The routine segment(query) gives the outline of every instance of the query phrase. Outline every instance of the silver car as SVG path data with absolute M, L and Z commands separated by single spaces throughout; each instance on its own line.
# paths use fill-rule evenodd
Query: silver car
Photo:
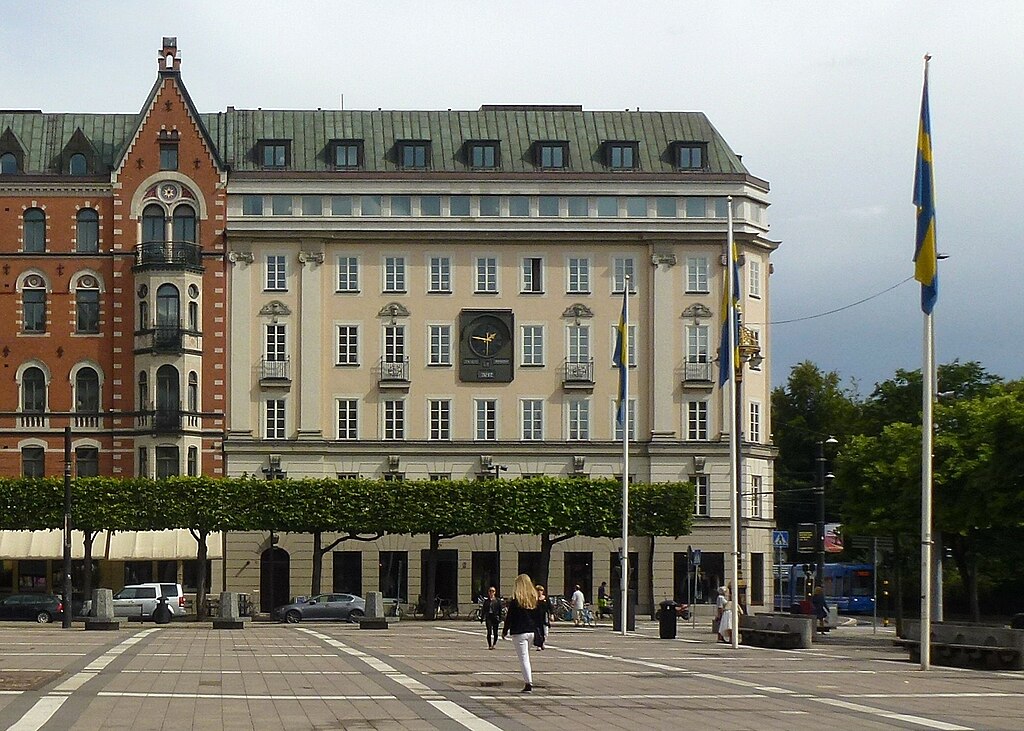
M 171 583 L 147 583 L 127 586 L 113 596 L 113 607 L 115 616 L 134 617 L 148 619 L 152 618 L 155 610 L 159 604 L 161 597 L 166 597 L 169 610 L 172 615 L 180 615 L 185 613 L 184 596 L 180 585 Z
M 297 623 L 304 620 L 343 620 L 357 623 L 365 614 L 365 602 L 363 598 L 349 594 L 341 593 L 330 593 L 318 595 L 275 608 L 272 616 L 279 621 L 284 621 L 290 623 Z

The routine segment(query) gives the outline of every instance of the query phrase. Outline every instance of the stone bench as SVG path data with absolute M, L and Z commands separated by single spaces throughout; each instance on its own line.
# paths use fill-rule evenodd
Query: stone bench
M 930 660 L 935 664 L 958 667 L 972 667 L 979 666 L 994 669 L 1024 669 L 1024 630 L 991 625 L 960 623 L 931 622 Z M 907 648 L 911 662 L 920 662 L 921 624 L 916 620 L 903 620 L 901 634 L 894 644 Z
M 779 614 L 768 613 L 753 615 L 740 615 L 739 620 L 740 643 L 745 645 L 763 647 L 793 649 L 807 649 L 811 647 L 815 625 L 815 618 L 803 615 Z

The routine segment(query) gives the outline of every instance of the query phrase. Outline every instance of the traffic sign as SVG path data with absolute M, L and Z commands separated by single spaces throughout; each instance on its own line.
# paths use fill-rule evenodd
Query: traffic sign
M 692 565 L 696 567 L 701 565 L 701 549 L 694 549 L 692 553 Z
M 788 548 L 789 544 L 789 532 L 784 530 L 773 530 L 772 537 L 773 547 L 778 548 L 776 549 Z

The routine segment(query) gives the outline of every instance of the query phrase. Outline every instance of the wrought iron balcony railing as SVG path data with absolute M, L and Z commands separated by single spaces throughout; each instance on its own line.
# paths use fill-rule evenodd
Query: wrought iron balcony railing
M 202 269 L 202 249 L 197 243 L 182 241 L 159 241 L 157 242 L 146 242 L 135 246 L 135 267 L 160 266 L 178 266 Z

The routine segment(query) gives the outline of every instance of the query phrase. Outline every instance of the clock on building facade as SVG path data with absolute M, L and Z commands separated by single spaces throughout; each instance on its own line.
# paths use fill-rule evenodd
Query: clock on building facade
M 514 374 L 513 313 L 507 310 L 463 310 L 460 314 L 459 324 L 460 340 L 459 348 L 460 380 L 464 382 L 512 382 Z

